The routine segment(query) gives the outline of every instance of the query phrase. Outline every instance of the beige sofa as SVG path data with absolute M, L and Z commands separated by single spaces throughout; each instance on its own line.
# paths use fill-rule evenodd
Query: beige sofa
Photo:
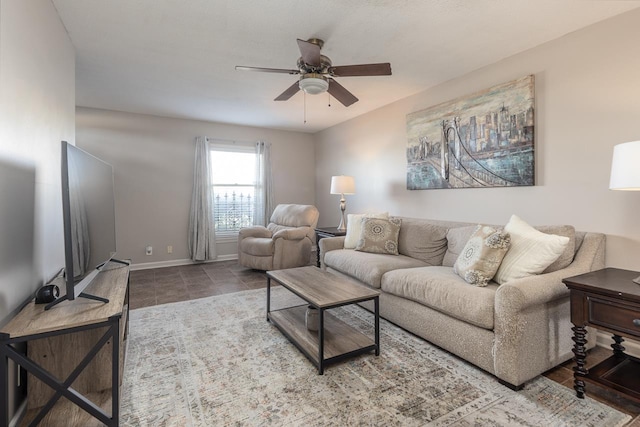
M 537 227 L 540 231 L 570 236 L 570 244 L 557 261 L 541 274 L 511 281 L 500 285 L 492 282 L 486 287 L 477 287 L 468 284 L 453 271 L 453 265 L 477 224 L 407 218 L 403 217 L 398 244 L 399 256 L 368 253 L 343 248 L 344 237 L 325 238 L 319 241 L 322 268 L 335 273 L 357 279 L 368 286 L 381 289 L 380 312 L 382 317 L 493 374 L 504 384 L 512 388 L 519 388 L 527 381 L 572 357 L 569 293 L 561 279 L 604 267 L 605 236 L 599 233 L 577 232 L 571 226 Z

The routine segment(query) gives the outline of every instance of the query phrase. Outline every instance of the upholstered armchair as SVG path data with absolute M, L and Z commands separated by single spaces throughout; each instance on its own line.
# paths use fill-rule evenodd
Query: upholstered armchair
M 315 241 L 315 229 L 319 215 L 318 210 L 313 205 L 280 204 L 275 209 L 270 219 L 270 223 L 266 227 L 256 226 L 244 228 L 239 231 L 238 244 L 238 260 L 240 265 L 250 268 L 261 270 L 273 270 L 291 268 L 308 265 L 311 257 L 311 251 Z

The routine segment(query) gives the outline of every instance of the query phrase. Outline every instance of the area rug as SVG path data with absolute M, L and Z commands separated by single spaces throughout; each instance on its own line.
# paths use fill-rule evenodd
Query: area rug
M 252 426 L 260 425 L 313 426 L 425 426 L 622 426 L 630 420 L 629 416 L 591 399 L 577 399 L 571 390 L 543 377 L 530 381 L 521 392 L 515 392 L 499 384 L 496 379 L 462 360 L 383 320 L 380 325 L 381 355 L 367 354 L 329 366 L 321 377 L 316 369 L 265 317 L 266 290 L 262 289 L 144 308 L 131 311 L 121 404 L 121 426 Z M 372 333 L 373 315 L 358 306 L 346 306 L 331 312 L 366 333 Z M 272 288 L 273 304 L 284 306 L 294 303 L 294 297 L 282 287 Z

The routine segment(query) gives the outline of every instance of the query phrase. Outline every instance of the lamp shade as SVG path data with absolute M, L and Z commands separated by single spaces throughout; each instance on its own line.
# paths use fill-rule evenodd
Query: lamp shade
M 341 175 L 339 176 L 332 176 L 331 183 L 331 187 L 330 194 L 355 194 L 355 184 L 354 177 Z
M 609 188 L 613 190 L 628 190 L 626 191 L 640 190 L 640 141 L 634 141 L 625 143 L 619 144 L 614 147 Z

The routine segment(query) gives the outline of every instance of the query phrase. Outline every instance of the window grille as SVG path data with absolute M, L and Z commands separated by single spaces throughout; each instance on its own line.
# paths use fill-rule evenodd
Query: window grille
M 214 216 L 215 230 L 216 234 L 237 233 L 242 227 L 251 227 L 254 223 L 254 186 L 213 186 L 214 208 Z

